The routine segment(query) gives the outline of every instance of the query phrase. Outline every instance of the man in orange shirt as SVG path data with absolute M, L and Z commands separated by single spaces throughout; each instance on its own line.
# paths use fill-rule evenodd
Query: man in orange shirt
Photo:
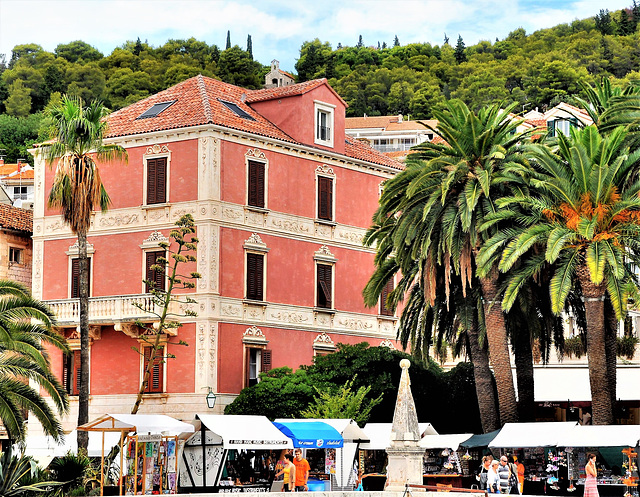
M 310 468 L 308 461 L 302 457 L 302 452 L 300 448 L 296 448 L 294 452 L 295 458 L 293 462 L 296 468 L 295 475 L 295 491 L 299 492 L 309 490 L 307 485 Z

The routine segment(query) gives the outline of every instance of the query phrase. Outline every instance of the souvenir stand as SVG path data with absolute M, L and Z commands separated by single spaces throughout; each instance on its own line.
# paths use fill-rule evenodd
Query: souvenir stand
M 489 445 L 500 431 L 499 429 L 488 433 L 474 435 L 460 444 L 460 451 L 465 450 L 464 454 L 461 456 L 463 472 L 464 475 L 467 471 L 469 475 L 474 475 L 475 481 L 471 481 L 471 485 L 475 484 L 478 485 L 479 479 L 480 468 L 483 456 L 491 453 Z
M 392 423 L 367 423 L 363 429 L 365 435 L 369 438 L 369 442 L 360 444 L 358 457 L 358 471 L 362 476 L 363 489 L 372 491 L 383 490 L 386 480 L 387 455 L 386 450 L 391 445 L 391 437 Z M 420 432 L 422 437 L 429 435 L 438 435 L 437 432 L 430 423 L 419 423 Z
M 576 491 L 576 495 L 582 495 L 586 476 L 584 467 L 587 461 L 587 454 L 592 453 L 597 454 L 598 474 L 598 492 L 602 496 L 638 495 L 637 448 L 640 437 L 640 425 L 608 425 L 582 426 L 578 425 L 564 436 L 559 438 L 558 443 L 564 450 L 567 459 L 569 486 L 569 491 Z
M 331 471 L 335 473 L 336 463 L 336 449 L 342 448 L 344 443 L 342 435 L 332 426 L 324 420 L 309 420 L 279 419 L 272 423 L 285 435 L 291 439 L 294 447 L 303 449 L 303 455 L 308 461 L 311 468 L 308 480 L 309 491 L 331 491 Z
M 423 484 L 428 485 L 443 486 L 459 488 L 463 488 L 471 485 L 469 469 L 465 464 L 466 472 L 463 469 L 462 463 L 464 455 L 458 452 L 460 444 L 471 438 L 473 434 L 469 433 L 465 434 L 427 435 L 419 441 L 419 446 L 425 449 L 423 469 Z
M 277 463 L 283 450 L 294 447 L 291 440 L 280 432 L 265 416 L 196 414 L 194 423 L 197 431 L 186 441 L 180 464 L 180 472 L 179 487 L 181 492 L 216 493 L 257 492 L 265 492 L 271 489 Z
M 559 444 L 559 440 L 577 426 L 577 422 L 536 422 L 532 423 L 506 423 L 502 428 L 499 434 L 489 443 L 489 448 L 498 451 L 502 455 L 517 455 L 519 460 L 525 466 L 525 478 L 523 493 L 529 495 L 558 494 L 566 494 L 568 486 L 566 454 Z
M 320 466 L 324 465 L 324 473 L 330 475 L 332 490 L 354 490 L 357 473 L 354 467 L 358 450 L 359 444 L 369 441 L 368 437 L 355 421 L 348 419 L 303 419 L 296 422 L 322 422 L 332 426 L 335 430 L 339 432 L 343 439 L 343 444 L 342 448 L 330 449 L 325 449 L 324 460 L 324 464 L 317 456 L 315 461 L 317 469 L 322 469 Z M 290 419 L 275 419 L 276 422 L 286 423 L 293 421 Z M 307 454 L 310 465 L 312 461 L 309 458 L 314 451 L 309 451 Z
M 106 433 L 115 432 L 120 434 L 120 464 L 119 495 L 123 495 L 123 483 L 128 494 L 177 493 L 177 456 L 179 448 L 179 435 L 186 433 L 192 433 L 194 429 L 193 425 L 181 422 L 165 415 L 125 414 L 107 414 L 95 420 L 78 427 L 78 430 L 102 433 L 100 495 L 104 495 L 104 442 Z M 127 472 L 123 476 L 125 448 L 127 453 Z M 167 458 L 170 442 L 172 441 L 173 459 Z M 134 436 L 126 436 L 133 432 Z M 173 467 L 168 463 L 174 462 Z

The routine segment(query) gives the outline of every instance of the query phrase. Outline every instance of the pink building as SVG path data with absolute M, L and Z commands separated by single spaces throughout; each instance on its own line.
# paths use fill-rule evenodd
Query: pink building
M 398 163 L 345 135 L 345 103 L 323 79 L 254 92 L 199 75 L 110 115 L 108 141 L 125 146 L 129 155 L 128 165 L 102 165 L 100 173 L 113 202 L 109 212 L 95 214 L 89 234 L 91 322 L 90 419 L 108 412 L 129 412 L 140 384 L 145 359 L 131 348 L 142 346 L 134 320 L 153 321 L 133 304 L 150 301 L 143 282 L 177 218 L 190 212 L 196 220 L 199 242 L 196 267 L 202 275 L 193 294 L 198 317 L 185 318 L 176 338 L 189 343 L 188 347 L 167 344 L 167 352 L 176 356 L 157 369 L 140 412 L 165 413 L 187 420 L 206 409 L 205 396 L 209 386 L 219 398 L 214 412 L 221 412 L 245 386 L 255 383 L 261 370 L 311 363 L 313 356 L 335 350 L 336 344 L 366 341 L 375 346 L 395 346 L 395 318 L 383 309 L 364 307 L 361 293 L 373 269 L 374 251 L 360 245 L 377 205 L 381 184 L 401 167 Z M 34 252 L 33 289 L 35 296 L 51 304 L 73 349 L 80 347 L 76 329 L 78 321 L 75 238 L 56 212 L 45 207 L 54 171 L 39 160 L 35 169 Z M 52 364 L 72 394 L 76 392 L 77 356 L 53 353 Z M 77 404 L 72 399 L 72 411 L 65 420 L 67 429 L 75 426 Z

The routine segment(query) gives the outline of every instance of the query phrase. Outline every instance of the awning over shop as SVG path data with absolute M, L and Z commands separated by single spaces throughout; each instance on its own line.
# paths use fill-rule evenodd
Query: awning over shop
M 534 397 L 536 402 L 570 402 L 591 401 L 591 397 L 588 368 L 583 366 L 552 365 L 554 366 L 534 366 Z M 640 397 L 637 386 L 640 382 L 640 367 L 636 366 L 619 365 L 616 370 L 617 385 L 616 394 L 621 401 L 640 400 Z
M 285 422 L 274 422 L 273 424 L 284 434 L 292 440 L 294 447 L 311 448 L 338 448 L 343 446 L 343 438 L 337 430 L 325 422 L 319 421 L 290 420 Z
M 576 422 L 540 422 L 538 423 L 506 423 L 502 428 L 500 432 L 489 445 L 489 447 L 504 448 L 548 447 L 553 447 L 558 445 L 558 440 L 562 437 L 567 435 L 578 423 Z
M 419 442 L 419 446 L 426 449 L 447 449 L 458 450 L 460 444 L 473 436 L 472 432 L 464 434 L 453 434 L 431 435 L 425 435 Z
M 221 415 L 197 414 L 196 417 L 212 435 L 214 445 L 222 445 L 224 449 L 249 449 L 253 450 L 268 449 L 280 449 L 293 447 L 292 441 L 270 422 L 267 417 L 254 415 Z
M 139 434 L 146 433 L 174 435 L 178 435 L 182 433 L 191 433 L 195 430 L 193 425 L 179 421 L 169 416 L 154 414 L 106 414 L 97 419 L 78 427 L 79 430 L 88 431 L 117 432 L 135 432 Z
M 584 426 L 578 425 L 566 433 L 562 433 L 558 439 L 558 445 L 568 447 L 615 447 L 626 446 L 635 447 L 640 440 L 640 425 L 600 425 Z
M 391 435 L 392 423 L 367 423 L 363 429 L 368 438 L 370 442 L 361 444 L 359 448 L 366 450 L 383 450 L 390 446 L 391 440 Z M 429 435 L 438 435 L 437 432 L 430 423 L 419 423 L 419 427 L 422 437 Z
M 368 442 L 369 438 L 362 428 L 361 429 L 354 420 L 345 418 L 335 419 L 314 419 L 311 418 L 303 420 L 308 422 L 312 421 L 323 422 L 333 427 L 342 435 L 344 442 L 350 442 L 357 443 Z M 291 421 L 292 420 L 283 418 L 281 419 L 276 419 L 275 422 L 284 423 Z
M 499 433 L 500 429 L 488 433 L 473 435 L 472 437 L 465 441 L 460 444 L 463 448 L 468 448 L 487 447 Z

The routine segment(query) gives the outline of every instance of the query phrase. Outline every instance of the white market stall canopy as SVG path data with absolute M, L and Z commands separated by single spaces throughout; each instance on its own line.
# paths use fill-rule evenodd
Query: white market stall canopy
M 363 429 L 364 432 L 369 439 L 369 443 L 363 443 L 360 445 L 360 449 L 369 450 L 383 450 L 390 446 L 391 440 L 392 423 L 367 423 Z M 430 423 L 419 423 L 419 428 L 422 437 L 429 435 L 438 435 L 437 432 Z
M 351 419 L 344 418 L 336 419 L 322 419 L 307 418 L 298 421 L 317 422 L 323 422 L 331 426 L 342 435 L 344 442 L 368 442 L 369 438 L 362 428 L 360 428 L 356 422 Z M 292 421 L 293 420 L 281 418 L 274 421 L 280 423 Z
M 59 444 L 51 437 L 47 436 L 28 436 L 26 440 L 25 455 L 32 456 L 43 466 L 47 466 L 50 461 L 55 457 L 61 457 L 70 452 L 77 454 L 77 431 L 75 430 L 64 436 L 64 440 Z M 89 432 L 88 457 L 100 457 L 102 453 L 102 437 L 101 433 Z M 120 444 L 120 433 L 105 433 L 105 451 L 107 452 L 114 446 Z
M 419 442 L 419 446 L 426 449 L 447 449 L 458 450 L 460 444 L 464 442 L 473 436 L 472 432 L 463 434 L 454 434 L 428 435 L 424 436 Z
M 565 434 L 563 433 L 558 439 L 558 445 L 566 447 L 613 447 L 626 446 L 635 447 L 640 440 L 640 425 L 590 425 L 584 426 L 578 425 Z
M 290 439 L 274 426 L 266 416 L 242 415 L 223 415 L 197 414 L 196 418 L 212 433 L 214 445 L 222 445 L 224 449 L 252 449 L 250 450 L 292 448 L 293 444 Z
M 78 427 L 78 429 L 85 431 L 118 432 L 135 432 L 139 434 L 145 433 L 178 435 L 182 433 L 190 433 L 194 432 L 194 427 L 192 424 L 179 421 L 169 416 L 156 414 L 106 414 L 95 420 Z
M 579 424 L 576 422 L 535 422 L 533 423 L 506 423 L 502 428 L 499 434 L 493 439 L 489 445 L 490 448 L 515 448 L 538 447 L 553 447 L 559 445 L 558 441 L 563 437 L 566 437 L 569 432 Z

